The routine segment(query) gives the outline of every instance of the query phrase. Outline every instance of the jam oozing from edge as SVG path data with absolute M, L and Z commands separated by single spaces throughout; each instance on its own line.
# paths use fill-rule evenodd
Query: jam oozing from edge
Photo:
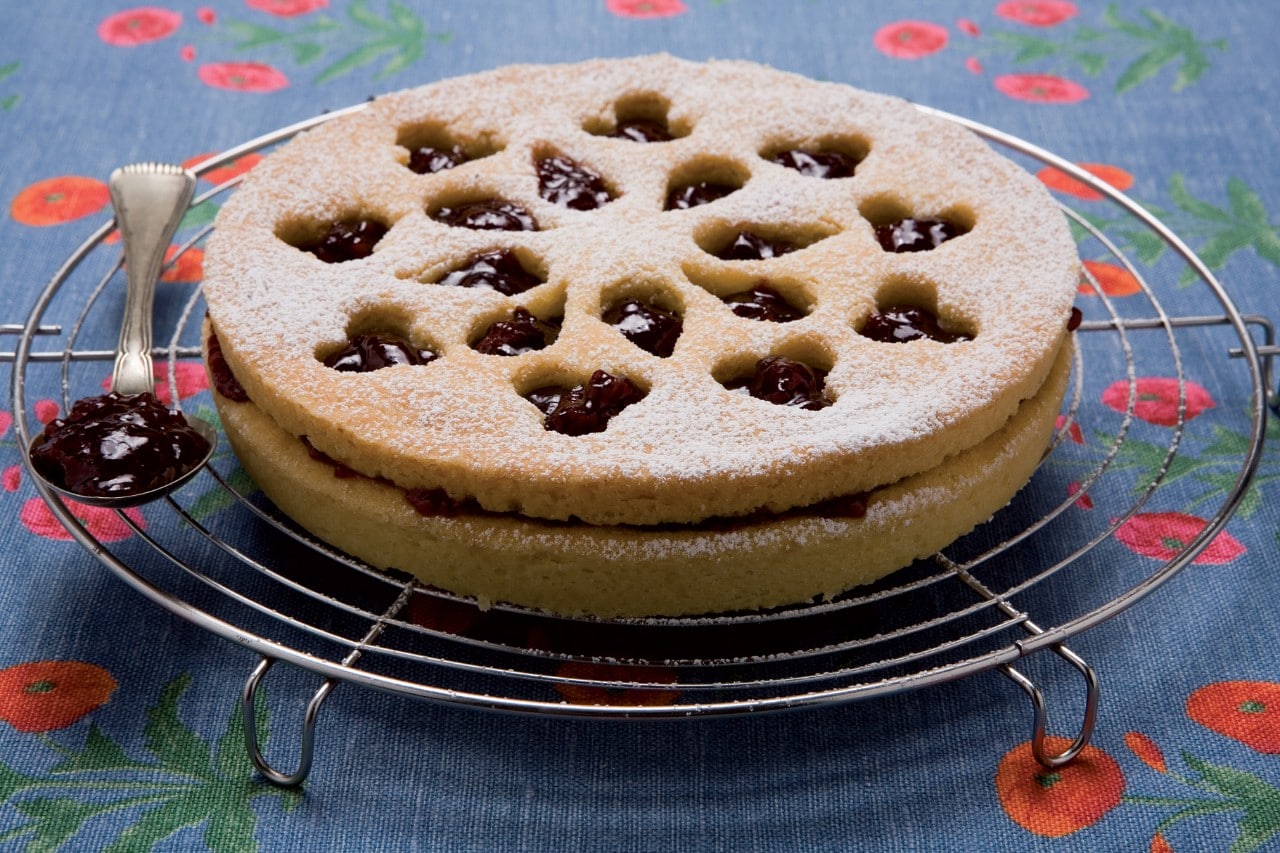
M 665 122 L 646 119 L 630 119 L 618 122 L 616 128 L 609 136 L 615 138 L 620 138 L 635 142 L 648 143 L 670 141 L 674 138 Z
M 853 177 L 858 160 L 848 155 L 833 151 L 805 151 L 798 148 L 777 153 L 771 158 L 773 162 L 794 170 L 804 176 L 825 179 Z
M 473 349 L 484 354 L 502 356 L 515 356 L 543 349 L 555 340 L 559 327 L 550 323 L 540 320 L 525 308 L 519 307 L 512 312 L 510 319 L 497 321 L 489 326 L 482 337 L 472 345 Z
M 727 196 L 739 188 L 731 185 L 703 181 L 674 188 L 669 192 L 666 204 L 666 210 L 684 210 L 710 203 Z
M 947 241 L 966 233 L 967 229 L 947 220 L 937 220 L 906 218 L 896 222 L 875 227 L 876 238 L 885 251 L 900 253 L 932 250 Z
M 883 343 L 901 343 L 924 339 L 928 339 L 944 343 L 952 343 L 971 340 L 971 336 L 950 332 L 942 328 L 936 315 L 926 309 L 910 305 L 898 304 L 878 308 L 872 312 L 859 332 L 863 336 Z
M 443 489 L 438 488 L 432 489 L 418 488 L 405 490 L 405 498 L 412 508 L 423 516 L 452 518 L 464 513 L 476 513 L 484 511 L 474 499 L 454 499 Z
M 340 479 L 345 479 L 362 477 L 363 475 L 315 447 L 305 434 L 298 438 L 306 449 L 310 458 L 330 466 L 333 470 L 334 476 Z
M 774 322 L 789 322 L 804 317 L 804 312 L 788 301 L 782 294 L 766 283 L 761 283 L 749 289 L 723 297 L 723 301 L 727 303 L 735 315 L 749 319 Z
M 341 221 L 332 223 L 326 233 L 316 242 L 298 247 L 311 253 L 325 263 L 339 263 L 362 259 L 371 255 L 375 246 L 388 231 L 388 226 L 376 221 L 361 219 L 352 221 Z
M 454 168 L 469 161 L 469 157 L 460 146 L 455 145 L 449 148 L 439 148 L 428 146 L 423 146 L 411 151 L 407 167 L 412 171 L 419 174 L 432 174 Z
M 738 232 L 735 237 L 715 256 L 723 260 L 738 261 L 769 259 L 780 256 L 796 250 L 799 246 L 786 240 L 770 240 L 752 232 L 743 230 Z
M 249 397 L 246 391 L 232 372 L 226 361 L 216 333 L 211 330 L 206 343 L 206 361 L 216 392 L 225 398 L 234 402 L 247 402 Z
M 477 288 L 487 288 L 508 296 L 522 293 L 543 283 L 542 279 L 525 269 L 514 252 L 509 249 L 475 254 L 462 266 L 446 274 L 438 283 L 442 285 Z
M 603 370 L 596 370 L 586 383 L 567 388 L 560 386 L 546 386 L 527 393 L 525 397 L 543 413 L 545 429 L 572 436 L 605 431 L 610 420 L 628 406 L 644 398 L 644 392 L 625 376 L 614 376 Z
M 463 227 L 475 230 L 532 231 L 539 230 L 536 221 L 526 209 L 516 203 L 500 199 L 488 199 L 467 203 L 451 208 L 447 207 L 441 208 L 434 213 L 432 218 L 445 224 L 455 227 Z
M 616 329 L 633 344 L 658 357 L 665 358 L 670 356 L 682 331 L 683 323 L 679 315 L 651 303 L 645 303 L 635 299 L 628 298 L 615 303 L 602 314 L 602 321 Z
M 114 393 L 78 400 L 66 417 L 53 420 L 45 427 L 31 453 L 32 464 L 45 478 L 74 493 L 88 497 L 123 497 L 137 495 L 170 484 L 198 466 L 209 448 L 208 441 L 188 425 L 180 413 L 167 409 L 153 393 L 125 396 Z
M 539 193 L 541 197 L 555 204 L 577 210 L 594 210 L 613 200 L 613 196 L 605 186 L 601 176 L 569 157 L 558 155 L 537 160 L 536 166 L 539 182 Z
M 1070 313 L 1067 325 L 1067 331 L 1072 332 L 1078 329 L 1083 321 L 1083 313 L 1078 307 L 1073 306 Z
M 756 398 L 778 405 L 792 406 L 806 410 L 817 410 L 830 406 L 833 402 L 824 392 L 825 372 L 799 361 L 782 356 L 769 356 L 759 360 L 752 375 L 727 382 L 725 386 L 731 390 L 745 392 Z
M 439 357 L 430 350 L 416 347 L 398 335 L 367 333 L 352 336 L 349 340 L 347 346 L 323 359 L 323 365 L 341 372 L 364 373 L 399 365 L 423 365 Z

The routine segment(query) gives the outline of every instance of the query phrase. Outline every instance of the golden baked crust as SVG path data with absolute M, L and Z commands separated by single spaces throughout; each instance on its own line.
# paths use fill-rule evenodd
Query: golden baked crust
M 797 507 L 878 487 L 927 470 L 984 442 L 1037 393 L 1061 351 L 1079 273 L 1074 244 L 1060 212 L 1039 183 L 963 130 L 895 100 L 740 62 L 695 63 L 655 56 L 569 65 L 509 67 L 386 96 L 362 111 L 299 136 L 258 165 L 220 213 L 205 259 L 205 296 L 228 363 L 258 409 L 288 435 L 306 435 L 318 449 L 364 475 L 387 478 L 403 488 L 439 488 L 495 512 L 606 525 L 650 525 Z M 569 436 L 545 430 L 541 413 L 521 395 L 542 384 L 582 382 L 597 368 L 630 377 L 648 392 L 596 434 Z M 777 405 L 726 390 L 720 382 L 773 353 L 821 363 L 834 405 L 816 412 Z M 661 294 L 683 313 L 684 333 L 667 359 L 644 353 L 599 319 L 604 304 L 623 293 Z M 876 304 L 905 298 L 924 304 L 975 336 L 964 343 L 879 344 L 857 334 L 859 325 Z M 368 328 L 394 330 L 443 356 L 430 364 L 351 374 L 334 372 L 317 358 Z M 478 251 L 513 247 L 545 276 L 546 283 L 517 297 L 430 283 Z M 508 358 L 482 355 L 469 346 L 478 329 L 518 305 L 565 319 L 558 340 L 545 350 Z M 567 210 L 539 197 L 534 160 L 558 152 L 601 173 L 616 199 L 596 211 Z M 392 227 L 368 259 L 328 265 L 294 247 L 333 221 L 356 216 L 376 217 Z M 960 219 L 972 230 L 928 252 L 898 255 L 880 250 L 871 223 L 893 215 Z M 440 207 L 493 196 L 520 203 L 538 219 L 539 231 L 507 233 L 449 227 L 429 215 Z M 792 323 L 766 323 L 735 317 L 719 296 L 764 277 L 803 295 L 810 312 Z M 865 153 L 854 178 L 810 179 L 762 157 L 773 149 L 824 145 Z M 722 262 L 705 249 L 721 235 L 747 226 L 811 244 L 770 261 Z M 415 132 L 438 133 L 488 155 L 436 175 L 412 174 L 401 142 Z M 625 103 L 662 111 L 680 138 L 656 145 L 601 137 Z M 681 211 L 662 210 L 671 181 L 703 177 L 743 184 L 716 203 Z M 498 586 L 474 587 L 459 580 L 456 589 L 505 598 Z

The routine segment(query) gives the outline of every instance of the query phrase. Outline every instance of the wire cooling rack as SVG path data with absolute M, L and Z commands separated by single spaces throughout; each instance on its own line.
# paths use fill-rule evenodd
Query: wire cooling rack
M 1172 230 L 1122 194 L 1069 162 L 1022 140 L 947 113 L 925 110 L 973 130 L 1013 158 L 1059 169 L 1102 195 L 1121 219 L 1104 221 L 1064 207 L 1086 256 L 1090 254 L 1134 277 L 1139 293 L 1116 299 L 1090 274 L 1084 321 L 1078 330 L 1073 380 L 1054 443 L 1030 486 L 990 522 L 933 557 L 839 598 L 760 613 L 613 621 L 562 618 L 500 604 L 484 611 L 464 599 L 424 587 L 407 575 L 375 571 L 300 532 L 261 498 L 227 451 L 191 484 L 150 509 L 146 527 L 122 513 L 135 535 L 111 546 L 94 538 L 71 507 L 36 482 L 42 498 L 75 539 L 114 573 L 161 607 L 261 656 L 241 692 L 247 750 L 257 769 L 277 785 L 299 784 L 311 770 L 317 713 L 336 685 L 350 683 L 453 705 L 563 717 L 688 718 L 803 708 L 866 699 L 998 670 L 1027 692 L 1033 706 L 1033 753 L 1046 767 L 1068 763 L 1089 742 L 1098 705 L 1099 677 L 1064 641 L 1132 606 L 1192 561 L 1212 540 L 1246 496 L 1262 450 L 1268 404 L 1276 405 L 1274 326 L 1265 316 L 1242 316 L 1211 272 Z M 21 447 L 31 437 L 27 400 L 53 398 L 64 406 L 96 390 L 115 338 L 98 341 L 94 330 L 117 328 L 95 317 L 119 317 L 121 261 L 107 222 L 69 256 L 51 279 L 25 322 L 0 327 L 13 337 L 12 410 Z M 1238 437 L 1217 491 L 1199 505 L 1208 523 L 1158 561 L 1136 556 L 1117 542 L 1117 532 L 1155 501 L 1186 442 L 1208 441 L 1211 428 Z M 263 677 L 280 660 L 317 674 L 322 682 L 307 704 L 294 771 L 278 771 L 260 751 L 254 711 Z M 1047 703 L 1040 687 L 1014 664 L 1042 650 L 1056 655 L 1080 672 L 1086 686 L 1082 719 L 1070 748 L 1051 755 L 1046 740 Z M 177 376 L 199 353 L 200 293 L 170 289 L 158 306 L 155 355 L 177 399 Z M 1139 378 L 1152 374 L 1177 380 L 1176 422 L 1153 429 L 1136 416 Z M 358 105 L 261 136 L 195 167 L 203 175 L 333 118 L 364 108 Z M 193 200 L 188 238 L 170 264 L 198 248 L 213 226 L 197 224 L 238 179 L 231 179 Z M 1139 265 L 1131 257 L 1133 228 L 1155 236 L 1169 250 L 1161 263 Z M 1205 383 L 1221 404 L 1211 427 L 1189 415 L 1189 389 Z M 1177 309 L 1192 288 L 1211 293 L 1218 312 L 1186 315 Z M 1113 404 L 1098 405 L 1100 382 Z

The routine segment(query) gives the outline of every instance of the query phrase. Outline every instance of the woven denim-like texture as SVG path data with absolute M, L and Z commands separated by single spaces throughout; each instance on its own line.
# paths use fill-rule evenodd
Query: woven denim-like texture
M 1280 440 L 1265 447 L 1255 485 L 1228 526 L 1191 566 L 1138 605 L 1069 640 L 1102 677 L 1102 710 L 1087 761 L 1053 774 L 1009 771 L 1031 732 L 1027 697 L 996 673 L 822 710 L 688 722 L 580 721 L 482 713 L 341 685 L 320 714 L 316 770 L 301 795 L 254 784 L 234 720 L 239 689 L 257 656 L 156 607 L 63 537 L 26 479 L 7 401 L 0 412 L 0 722 L 0 848 L 86 849 L 445 850 L 1280 850 L 1280 615 Z M 956 0 L 891 4 L 826 0 L 574 0 L 403 4 L 390 0 L 163 0 L 163 6 L 62 2 L 6 6 L 0 43 L 0 322 L 21 323 L 61 262 L 110 215 L 98 186 L 116 165 L 141 160 L 185 161 L 377 93 L 514 62 L 548 62 L 665 51 L 692 59 L 741 58 L 905 97 L 1015 134 L 1096 170 L 1163 217 L 1218 275 L 1242 312 L 1280 321 L 1280 171 L 1275 167 L 1278 7 L 1265 4 Z M 1245 442 L 1249 389 L 1222 333 L 1191 331 L 1180 354 L 1188 381 L 1187 413 L 1195 425 L 1162 487 L 1108 547 L 1118 572 L 1155 565 L 1213 514 Z M 1126 231 L 1115 210 L 1066 190 L 1059 197 L 1099 223 L 1144 265 L 1170 314 L 1221 315 L 1208 288 L 1187 280 L 1172 253 Z M 1073 458 L 1090 459 L 1121 420 L 1107 399 L 1126 370 L 1120 353 L 1105 344 L 1091 352 L 1080 404 L 1092 415 L 1055 460 L 1064 483 Z M 267 677 L 272 756 L 288 766 L 313 675 L 283 666 Z M 1073 733 L 1084 700 L 1079 675 L 1049 655 L 1033 655 L 1024 668 L 1047 690 L 1051 732 Z M 1073 511 L 1087 532 L 1151 461 L 1126 455 Z M 1167 444 L 1168 390 L 1145 384 L 1131 447 Z M 1152 309 L 1114 270 L 1094 267 L 1118 314 L 1144 317 Z M 87 394 L 108 371 L 101 363 L 72 367 L 72 386 Z M 1139 380 L 1173 375 L 1171 356 L 1143 359 Z M 138 536 L 116 519 L 86 521 L 101 538 Z M 116 330 L 95 318 L 83 339 L 110 348 Z M 1108 315 L 1098 296 L 1080 296 L 1088 319 Z M 1083 258 L 1108 263 L 1098 244 L 1081 239 Z M 49 416 L 48 402 L 31 396 L 27 419 Z M 56 708 L 32 700 L 64 689 Z M 181 308 L 162 288 L 161 312 Z M 146 508 L 140 524 L 167 524 Z

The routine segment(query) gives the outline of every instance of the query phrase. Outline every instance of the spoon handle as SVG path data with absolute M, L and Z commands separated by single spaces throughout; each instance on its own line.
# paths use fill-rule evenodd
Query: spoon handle
M 143 163 L 117 168 L 109 177 L 109 188 L 118 226 L 123 240 L 127 288 L 124 314 L 113 372 L 111 390 L 125 396 L 152 391 L 154 383 L 152 360 L 152 316 L 155 286 L 166 250 L 194 194 L 196 179 L 191 172 L 178 166 L 155 163 Z

